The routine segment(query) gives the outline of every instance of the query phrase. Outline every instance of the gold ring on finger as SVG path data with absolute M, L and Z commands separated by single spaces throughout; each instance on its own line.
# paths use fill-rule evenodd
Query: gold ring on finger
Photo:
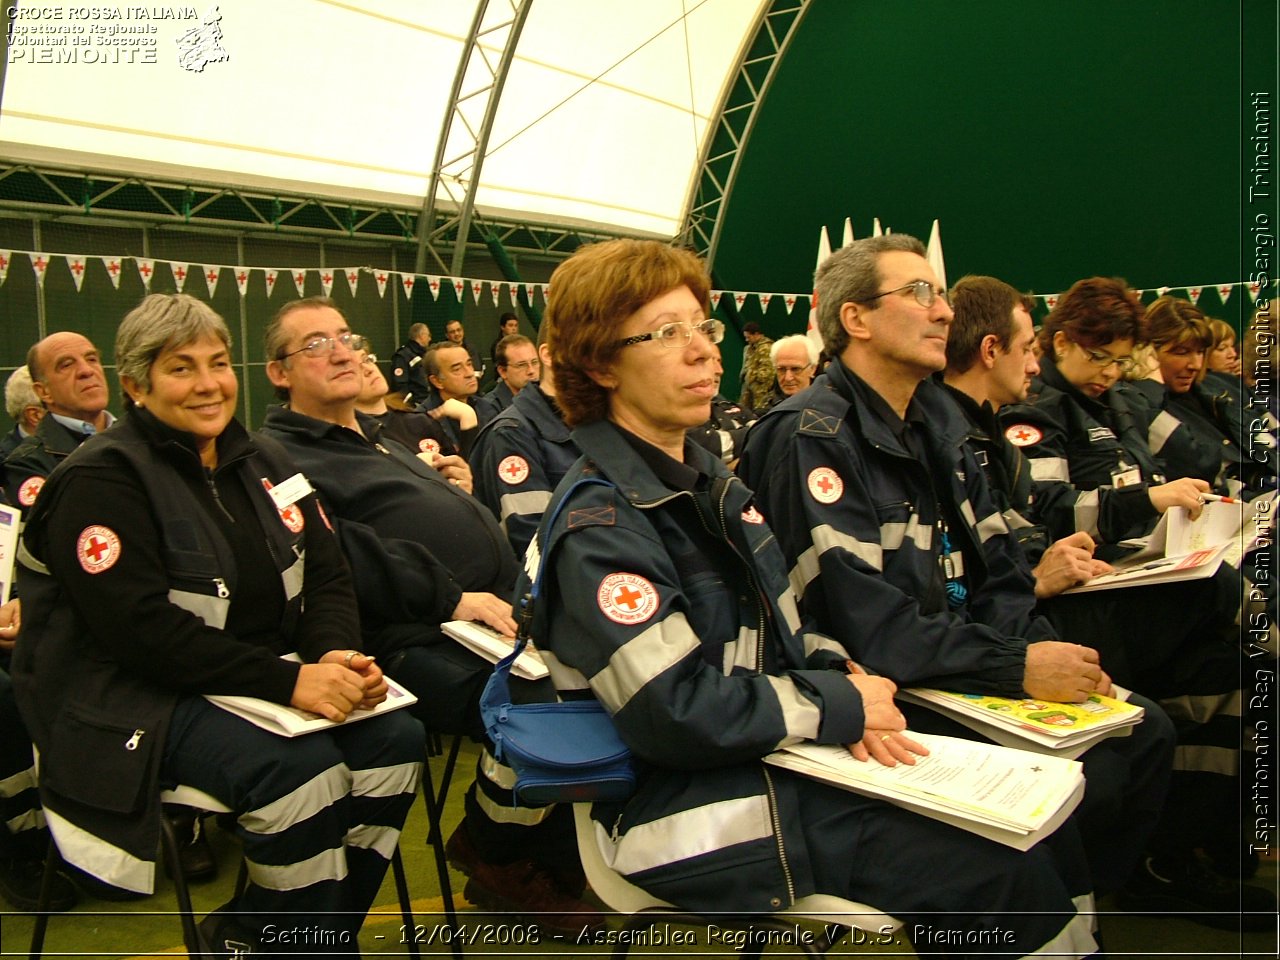
M 891 734 L 885 734 L 880 737 L 882 742 L 887 741 L 891 739 Z

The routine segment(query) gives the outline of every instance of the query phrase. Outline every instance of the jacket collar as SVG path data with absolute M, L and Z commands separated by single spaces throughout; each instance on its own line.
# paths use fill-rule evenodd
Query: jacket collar
M 656 503 L 677 495 L 658 478 L 651 468 L 611 422 L 601 420 L 583 424 L 573 430 L 572 438 L 584 456 L 592 461 L 592 466 L 616 485 L 626 499 L 637 505 Z M 686 438 L 684 449 L 685 461 L 699 471 L 713 477 L 720 475 L 724 470 L 720 460 Z M 608 464 L 608 469 L 601 469 L 600 463 Z
M 511 405 L 524 414 L 535 426 L 544 438 L 551 442 L 562 443 L 570 439 L 570 431 L 556 405 L 536 384 L 530 384 L 516 395 Z
M 144 439 L 158 448 L 176 452 L 183 458 L 190 456 L 197 464 L 201 463 L 194 436 L 190 433 L 176 429 L 160 421 L 145 408 L 130 407 L 126 415 L 126 422 L 130 423 Z M 217 440 L 218 464 L 220 468 L 248 456 L 254 449 L 251 438 L 241 423 L 233 417 Z
M 989 440 L 1001 435 L 998 418 L 990 403 L 985 400 L 981 405 L 969 395 L 939 379 L 938 382 L 945 392 L 958 406 L 968 422 L 968 434 L 976 439 Z
M 1047 385 L 1061 392 L 1081 406 L 1092 416 L 1101 422 L 1105 422 L 1110 417 L 1111 401 L 1115 394 L 1114 385 L 1098 399 L 1090 397 L 1068 382 L 1057 367 L 1054 359 L 1049 353 L 1039 359 L 1041 371 L 1039 377 L 1042 384 Z M 1033 379 L 1032 393 L 1038 392 Z
M 834 390 L 851 405 L 851 420 L 859 433 L 875 445 L 903 456 L 911 456 L 889 425 L 870 409 L 861 393 L 872 389 L 859 379 L 838 357 L 828 364 L 827 370 L 810 389 L 818 388 L 826 378 L 826 387 Z M 963 416 L 947 398 L 943 389 L 930 378 L 925 378 L 917 387 L 908 407 L 906 419 L 922 421 L 927 425 L 930 441 L 935 448 L 956 450 L 967 434 L 967 425 Z
M 354 431 L 335 423 L 299 413 L 286 406 L 276 405 L 268 409 L 263 425 L 307 440 L 314 443 L 329 439 L 361 439 Z M 357 411 L 356 418 L 366 436 L 372 441 L 382 428 L 377 420 Z

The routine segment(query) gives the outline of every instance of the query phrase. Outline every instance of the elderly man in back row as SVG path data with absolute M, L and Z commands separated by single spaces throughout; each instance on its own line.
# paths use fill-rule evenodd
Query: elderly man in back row
M 21 442 L 5 461 L 6 484 L 11 498 L 23 509 L 33 506 L 47 475 L 88 437 L 108 428 L 114 421 L 114 416 L 106 410 L 109 397 L 100 351 L 80 333 L 65 331 L 50 335 L 33 345 L 28 352 L 27 367 L 31 374 L 33 390 L 48 412 L 33 434 Z
M 772 406 L 808 388 L 814 378 L 819 357 L 819 349 L 807 335 L 793 334 L 774 341 L 770 353 L 776 375 L 776 383 L 768 405 Z
M 508 601 L 517 571 L 516 559 L 487 509 L 452 482 L 464 466 L 457 457 L 417 457 L 395 442 L 382 443 L 380 424 L 354 410 L 361 387 L 362 338 L 352 333 L 332 299 L 313 297 L 285 305 L 266 330 L 267 375 L 289 405 L 269 409 L 261 432 L 281 442 L 316 489 L 351 566 L 367 653 L 376 654 L 384 671 L 420 697 L 413 711 L 432 730 L 481 736 L 478 699 L 492 668 L 489 662 L 442 635 L 440 624 L 450 619 L 479 620 L 512 637 L 515 627 Z M 557 914 L 542 921 L 577 933 L 600 918 L 578 900 L 583 883 L 567 809 L 515 807 L 508 787 L 510 772 L 484 751 L 465 801 L 465 819 L 446 846 L 451 863 L 471 878 L 464 892 L 470 902 L 492 909 Z M 549 685 L 512 680 L 513 697 L 540 699 Z M 466 361 L 465 351 L 447 345 Z
M 897 234 L 855 242 L 834 253 L 820 266 L 815 280 L 824 342 L 832 361 L 813 386 L 775 407 L 751 428 L 739 469 L 783 547 L 803 612 L 847 648 L 855 661 L 903 686 L 938 687 L 956 692 L 1077 702 L 1112 688 L 1094 650 L 1062 641 L 1052 625 L 1036 614 L 1032 578 L 991 499 L 981 468 L 964 443 L 965 421 L 930 375 L 944 368 L 951 309 L 918 239 Z M 1146 700 L 1147 718 L 1132 736 L 1098 744 L 1084 755 L 1088 789 L 1076 818 L 1083 834 L 1097 892 L 1123 881 L 1137 861 L 1164 800 L 1174 737 L 1167 716 Z M 917 729 L 972 736 L 963 729 L 923 710 L 908 717 Z M 905 757 L 907 748 L 895 733 L 874 751 Z

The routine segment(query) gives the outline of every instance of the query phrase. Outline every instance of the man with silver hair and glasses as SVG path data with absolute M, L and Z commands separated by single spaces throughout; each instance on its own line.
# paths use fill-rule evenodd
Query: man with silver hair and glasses
M 812 383 L 819 358 L 819 350 L 812 340 L 802 334 L 794 334 L 775 340 L 769 352 L 777 377 L 771 401 L 771 406 L 804 390 Z
M 993 503 L 982 470 L 964 442 L 965 420 L 930 375 L 944 369 L 952 310 L 918 239 L 895 234 L 854 242 L 825 260 L 815 275 L 820 327 L 831 362 L 813 386 L 775 407 L 752 428 L 738 469 L 779 537 L 802 608 L 820 630 L 844 644 L 855 661 L 903 686 L 940 687 L 954 692 L 1077 702 L 1112 688 L 1094 650 L 1060 640 L 1051 623 L 1036 615 L 1033 579 Z M 1165 796 L 1174 736 L 1167 716 L 1145 701 L 1147 719 L 1121 747 L 1097 745 L 1084 756 L 1089 787 L 1075 821 L 1081 826 L 1097 891 L 1122 881 L 1135 864 Z M 907 718 L 918 729 L 964 736 L 974 735 L 923 710 Z M 873 750 L 894 756 L 908 748 L 891 738 Z

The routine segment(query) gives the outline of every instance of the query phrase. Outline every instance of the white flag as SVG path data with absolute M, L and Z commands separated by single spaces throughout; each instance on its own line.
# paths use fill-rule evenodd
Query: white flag
M 64 258 L 72 275 L 76 290 L 80 290 L 83 282 L 83 278 L 86 267 L 85 257 L 81 256 L 65 256 Z

